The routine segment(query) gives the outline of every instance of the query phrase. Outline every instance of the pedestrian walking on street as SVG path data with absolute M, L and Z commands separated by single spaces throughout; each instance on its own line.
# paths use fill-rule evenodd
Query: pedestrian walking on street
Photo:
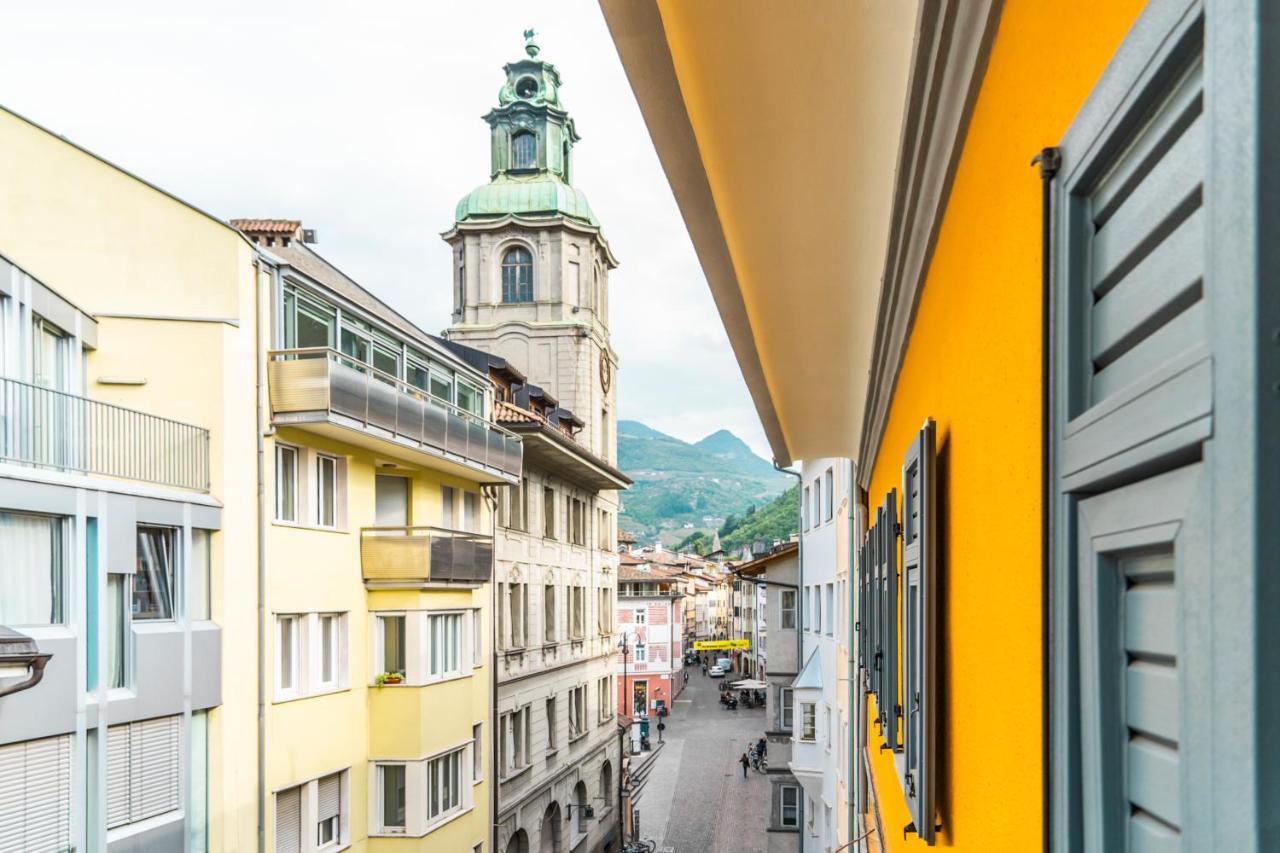
M 703 662 L 701 669 L 702 674 L 704 677 L 708 675 L 708 670 L 707 665 Z
M 748 768 L 750 764 L 750 760 L 746 752 L 743 752 L 738 762 L 742 765 L 743 778 L 746 779 Z

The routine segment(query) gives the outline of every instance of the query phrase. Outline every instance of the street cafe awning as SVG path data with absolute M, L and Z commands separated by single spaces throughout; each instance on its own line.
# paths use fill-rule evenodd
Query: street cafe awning
M 600 0 L 611 34 L 704 271 L 705 276 L 776 460 L 784 466 L 799 458 L 857 457 L 895 196 L 895 180 L 916 32 L 918 3 L 829 0 L 782 4 L 765 0 L 745 0 L 731 4 L 677 0 Z
M 766 682 L 758 680 L 744 680 L 735 682 L 730 685 L 732 689 L 759 690 L 767 690 L 769 686 Z

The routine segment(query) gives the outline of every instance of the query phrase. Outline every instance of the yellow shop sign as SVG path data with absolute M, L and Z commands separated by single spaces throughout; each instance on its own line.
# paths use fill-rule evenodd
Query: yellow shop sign
M 694 641 L 693 648 L 696 651 L 728 650 L 732 649 L 743 650 L 750 649 L 750 641 L 746 639 L 730 639 L 728 640 L 700 641 Z

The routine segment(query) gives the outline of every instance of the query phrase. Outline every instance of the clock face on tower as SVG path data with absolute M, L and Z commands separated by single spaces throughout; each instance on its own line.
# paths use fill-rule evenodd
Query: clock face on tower
M 607 353 L 602 350 L 600 354 L 599 367 L 601 388 L 607 394 L 610 390 L 612 378 L 611 371 L 611 365 Z

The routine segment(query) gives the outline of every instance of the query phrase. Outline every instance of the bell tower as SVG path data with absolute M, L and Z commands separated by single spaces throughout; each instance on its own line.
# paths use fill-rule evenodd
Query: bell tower
M 498 94 L 498 104 L 483 117 L 490 127 L 490 179 L 458 202 L 453 227 L 441 236 L 452 249 L 453 315 L 447 338 L 503 357 L 585 422 L 579 441 L 612 464 L 616 457 L 616 356 L 610 345 L 608 327 L 608 275 L 618 265 L 584 194 L 571 184 L 573 151 L 579 139 L 574 122 L 560 98 L 561 77 L 554 65 L 542 59 L 532 30 L 525 31 L 525 57 L 504 65 L 505 80 Z

